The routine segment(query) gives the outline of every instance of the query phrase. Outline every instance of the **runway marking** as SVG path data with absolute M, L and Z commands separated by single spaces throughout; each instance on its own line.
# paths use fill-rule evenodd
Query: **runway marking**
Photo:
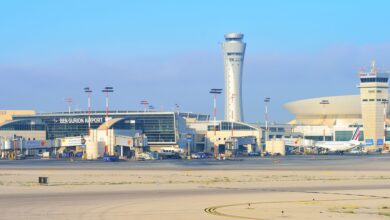
M 241 206 L 251 204 L 251 205 L 256 204 L 275 204 L 298 203 L 313 202 L 313 200 L 291 200 L 293 201 L 282 201 L 260 202 L 251 202 L 231 204 L 216 206 L 209 207 L 204 209 L 205 212 L 212 215 L 220 216 L 225 217 L 242 219 L 261 220 L 266 220 L 268 219 L 253 217 L 228 214 L 216 210 L 223 208 L 238 206 Z M 315 194 L 328 194 L 339 195 L 350 196 L 365 197 L 367 198 L 363 200 L 390 199 L 390 197 L 385 196 L 365 195 L 360 194 L 342 193 L 323 192 L 309 191 L 294 191 L 272 190 L 263 190 L 263 191 L 286 192 L 295 192 Z M 332 199 L 314 200 L 316 202 L 322 202 L 343 201 L 360 201 L 363 199 L 361 198 L 357 198 L 355 199 Z

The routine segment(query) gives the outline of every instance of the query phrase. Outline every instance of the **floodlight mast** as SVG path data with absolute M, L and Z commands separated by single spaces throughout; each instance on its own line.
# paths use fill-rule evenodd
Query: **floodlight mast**
M 176 103 L 175 106 L 175 110 L 178 114 L 180 110 L 180 105 Z
M 144 108 L 144 112 L 148 111 L 147 110 L 147 107 L 149 103 L 147 100 L 141 100 L 140 102 L 141 106 L 142 104 Z
M 390 100 L 384 99 L 382 102 L 382 103 L 384 107 L 384 135 L 383 146 L 383 150 L 387 150 L 386 139 L 387 134 L 386 133 L 386 126 L 387 112 L 387 108 L 389 101 Z
M 90 100 L 92 91 L 90 88 L 91 87 L 86 87 L 85 86 L 84 91 L 87 94 L 88 98 L 88 136 L 90 136 L 91 122 L 91 98 Z
M 323 132 L 323 141 L 326 141 L 325 130 L 325 123 L 326 125 L 325 120 L 326 116 L 325 111 L 325 106 L 331 103 L 329 103 L 329 100 L 328 100 L 320 100 L 322 101 L 318 104 L 322 105 L 322 110 L 324 123 L 323 121 L 324 125 Z
M 108 125 L 107 123 L 109 115 L 109 103 L 108 96 L 109 98 L 109 93 L 113 93 L 114 92 L 114 88 L 112 87 L 103 87 L 105 88 L 101 91 L 104 93 L 105 93 L 106 97 L 106 118 L 105 122 L 106 126 L 106 139 L 105 154 L 110 153 L 108 151 Z
M 216 159 L 217 155 L 217 149 L 216 140 L 217 142 L 216 137 L 216 110 L 217 112 L 216 107 L 217 107 L 216 104 L 216 97 L 217 95 L 222 93 L 222 89 L 218 89 L 212 88 L 214 89 L 211 89 L 209 93 L 212 94 L 213 94 L 213 99 L 214 97 L 213 101 L 214 107 L 213 114 L 214 112 L 214 156 Z
M 73 101 L 74 100 L 70 97 L 65 98 L 64 100 L 68 105 L 68 112 L 70 115 L 71 111 L 71 105 Z
M 231 111 L 231 138 L 233 138 L 234 134 L 234 108 L 232 108 Z M 234 104 L 234 99 L 236 98 L 236 94 L 232 93 L 234 94 L 231 94 L 231 101 L 233 107 Z
M 269 137 L 268 130 L 268 103 L 269 103 L 271 99 L 270 97 L 266 97 L 264 100 L 265 108 L 265 139 L 264 137 L 265 143 L 268 139 L 268 135 Z

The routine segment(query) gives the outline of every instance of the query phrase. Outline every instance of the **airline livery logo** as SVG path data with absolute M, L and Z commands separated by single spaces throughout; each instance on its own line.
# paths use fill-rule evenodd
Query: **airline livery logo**
M 359 127 L 357 127 L 353 135 L 353 136 L 352 140 L 357 141 L 358 141 L 358 140 L 360 136 L 360 134 Z

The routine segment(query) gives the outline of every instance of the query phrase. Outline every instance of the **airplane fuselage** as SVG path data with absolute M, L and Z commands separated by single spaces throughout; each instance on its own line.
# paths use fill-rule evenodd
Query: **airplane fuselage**
M 336 141 L 332 141 L 330 142 L 319 142 L 315 143 L 315 147 L 327 149 L 328 151 L 335 152 L 342 152 L 350 150 L 358 145 L 348 141 L 349 142 Z

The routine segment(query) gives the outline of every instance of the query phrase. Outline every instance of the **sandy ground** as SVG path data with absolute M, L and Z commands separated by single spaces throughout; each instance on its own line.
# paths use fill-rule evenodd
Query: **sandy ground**
M 0 219 L 160 219 L 285 219 L 390 219 L 390 171 L 378 171 L 308 170 L 304 171 L 282 170 L 200 170 L 193 169 L 183 170 L 127 170 L 105 169 L 99 170 L 81 169 L 64 169 L 60 168 L 47 170 L 43 169 L 26 170 L 18 169 L 0 169 Z M 48 176 L 49 185 L 41 185 L 37 183 L 39 176 Z

